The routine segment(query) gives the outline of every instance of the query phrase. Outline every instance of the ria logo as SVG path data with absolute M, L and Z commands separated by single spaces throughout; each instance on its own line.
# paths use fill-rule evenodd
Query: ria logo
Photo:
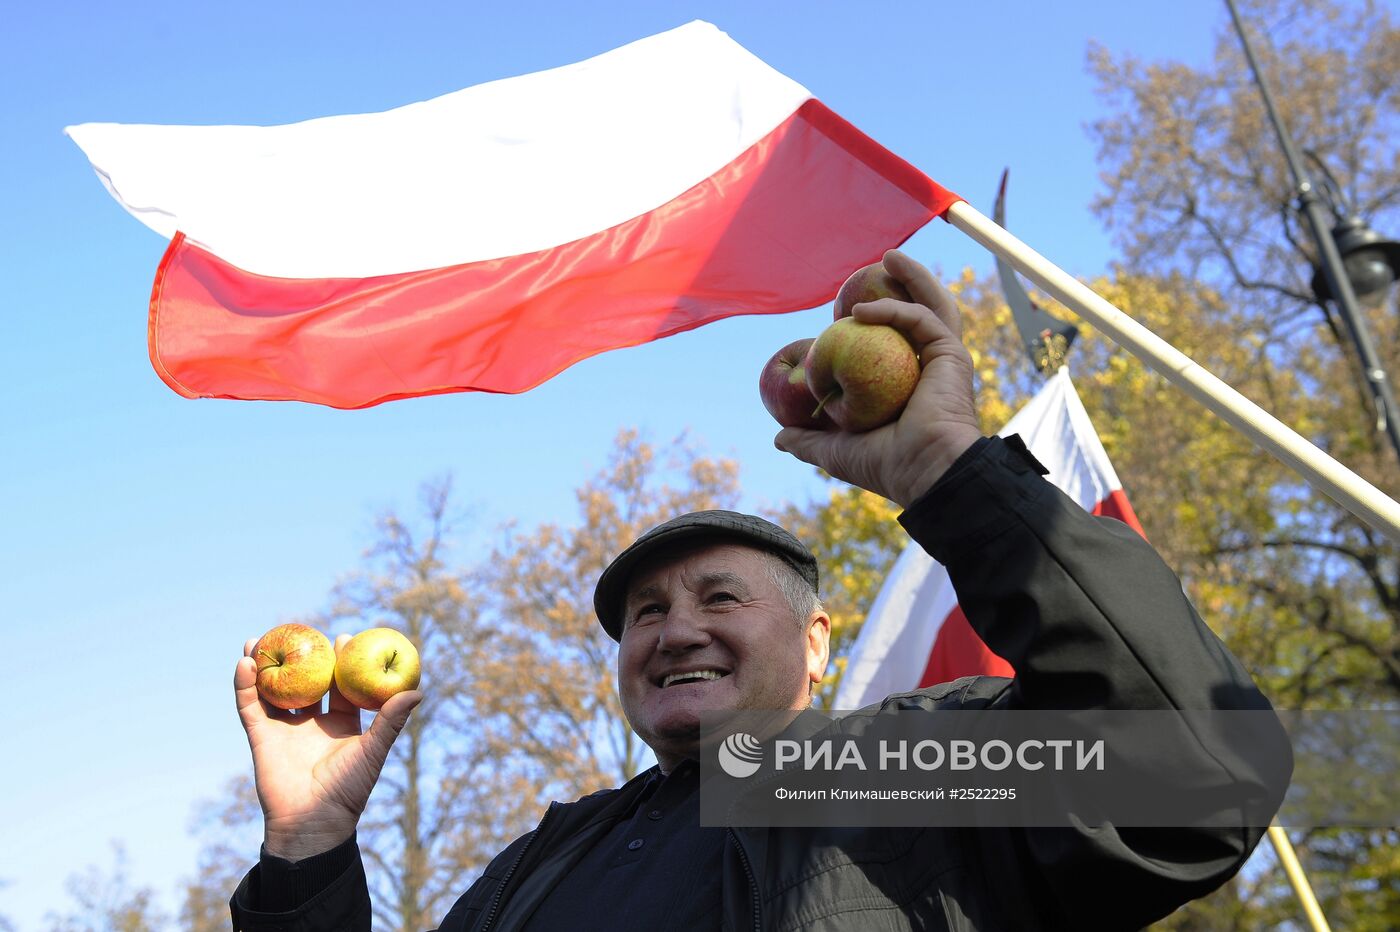
M 718 760 L 723 771 L 731 777 L 742 778 L 751 776 L 760 768 L 763 754 L 759 740 L 747 733 L 735 733 L 724 740 L 718 750 Z

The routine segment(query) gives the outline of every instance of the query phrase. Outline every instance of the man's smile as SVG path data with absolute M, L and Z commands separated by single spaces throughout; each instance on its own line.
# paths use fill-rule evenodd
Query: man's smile
M 717 680 L 729 675 L 729 671 L 716 668 L 703 668 L 689 671 L 678 671 L 667 674 L 662 678 L 659 684 L 662 688 L 666 688 L 678 685 L 688 685 Z

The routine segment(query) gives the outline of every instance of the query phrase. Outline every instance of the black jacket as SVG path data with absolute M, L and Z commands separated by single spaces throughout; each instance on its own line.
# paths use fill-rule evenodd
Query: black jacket
M 1186 600 L 1177 579 L 1139 535 L 1117 521 L 1091 517 L 1039 475 L 1039 465 L 1014 438 L 981 442 L 900 518 L 910 535 L 947 567 L 967 618 L 983 639 L 1018 671 L 1015 681 L 982 676 L 890 697 L 865 715 L 893 709 L 1269 709 L 1267 701 Z M 1137 929 L 1219 886 L 1238 870 L 1264 832 L 1262 825 L 1207 830 L 1112 828 L 739 828 L 727 830 L 719 908 L 724 928 L 740 930 L 860 930 Z M 552 803 L 538 827 L 500 853 L 442 921 L 441 932 L 517 929 L 555 882 L 626 811 L 644 783 L 641 778 L 569 804 Z M 251 910 L 256 867 L 231 900 L 236 929 L 294 932 L 369 929 L 370 906 L 361 863 L 357 859 L 324 890 L 295 913 L 260 914 Z M 1193 764 L 1220 781 L 1251 786 L 1277 806 L 1289 773 L 1235 760 L 1228 766 L 1202 749 Z M 1272 760 L 1287 757 L 1286 740 L 1278 727 Z

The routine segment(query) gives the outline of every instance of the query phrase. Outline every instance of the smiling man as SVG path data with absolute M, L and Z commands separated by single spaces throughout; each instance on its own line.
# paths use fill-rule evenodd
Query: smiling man
M 1217 887 L 1235 873 L 1263 834 L 1264 824 L 1142 829 L 1077 823 L 1078 827 L 724 828 L 700 826 L 699 725 L 704 711 L 787 710 L 798 716 L 827 667 L 830 619 L 820 606 L 816 560 L 797 538 L 763 519 L 727 511 L 679 516 L 649 531 L 615 558 L 596 583 L 594 604 L 601 627 L 618 643 L 617 686 L 629 724 L 655 752 L 659 764 L 621 787 L 548 808 L 538 826 L 503 850 L 442 920 L 441 930 L 599 929 L 1136 929 Z M 884 263 L 915 301 L 883 300 L 855 307 L 856 318 L 900 328 L 920 354 L 921 380 L 899 421 L 864 434 L 784 429 L 777 447 L 904 507 L 900 520 L 912 538 L 947 567 L 971 626 L 1018 671 L 1014 679 L 978 677 L 894 696 L 860 714 L 871 717 L 964 710 L 1269 710 L 1269 703 L 1186 601 L 1179 582 L 1146 542 L 1119 522 L 1091 517 L 1042 478 L 1043 469 L 1016 439 L 982 438 L 975 415 L 971 367 L 954 301 L 923 267 L 892 250 Z M 361 735 L 358 714 L 333 691 L 321 729 L 300 728 L 257 698 L 253 661 L 245 655 L 235 674 L 236 699 L 250 745 L 266 828 L 262 856 L 230 901 L 236 929 L 290 932 L 369 930 L 372 911 L 354 831 L 391 746 L 421 694 L 394 696 Z M 1200 746 L 1172 762 L 1192 776 L 1192 792 L 1240 789 L 1277 807 L 1289 774 Z M 1275 719 L 1259 742 L 1287 750 Z
M 622 705 L 631 728 L 653 749 L 663 772 L 698 756 L 700 712 L 718 710 L 799 710 L 809 707 L 811 688 L 822 679 L 827 667 L 830 620 L 817 599 L 816 560 L 795 537 L 763 519 L 731 512 L 709 511 L 682 516 L 653 529 L 616 558 L 599 579 L 594 605 L 605 630 L 620 643 L 616 676 Z

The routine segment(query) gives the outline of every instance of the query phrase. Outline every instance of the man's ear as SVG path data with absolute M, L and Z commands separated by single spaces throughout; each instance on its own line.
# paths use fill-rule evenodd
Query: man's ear
M 829 659 L 829 643 L 831 627 L 831 617 L 823 610 L 816 610 L 809 618 L 806 628 L 806 651 L 809 680 L 813 687 L 821 681 L 825 674 Z

